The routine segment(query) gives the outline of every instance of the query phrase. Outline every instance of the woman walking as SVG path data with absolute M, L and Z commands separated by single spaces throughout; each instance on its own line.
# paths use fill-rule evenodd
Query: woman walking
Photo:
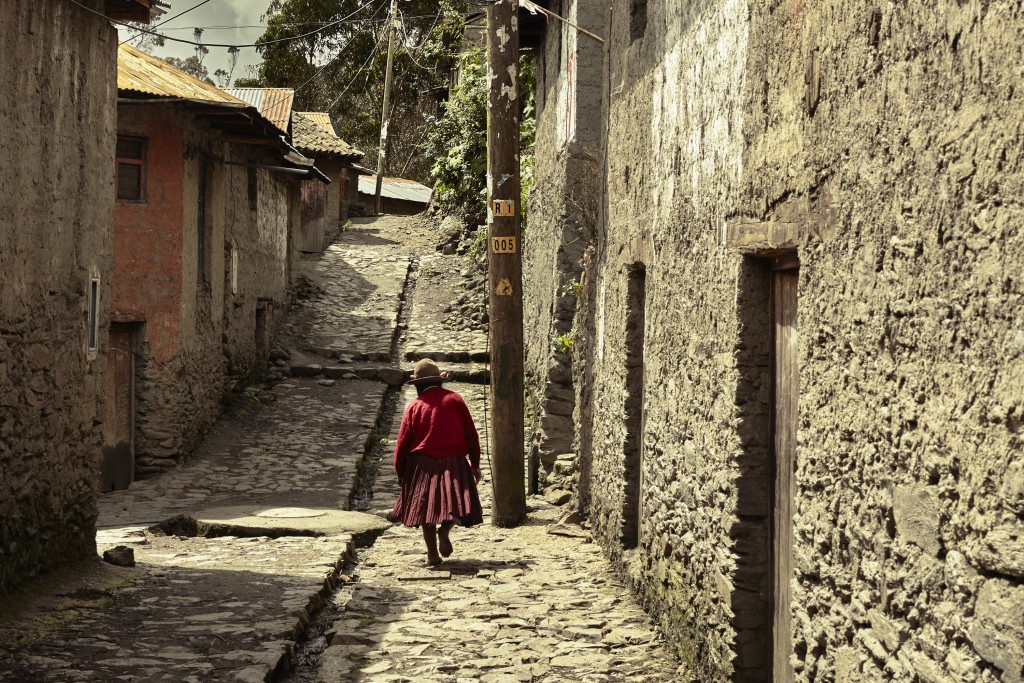
M 409 383 L 416 387 L 418 397 L 406 408 L 400 428 L 395 450 L 394 463 L 401 489 L 400 495 L 392 512 L 392 518 L 401 521 L 406 527 L 422 527 L 424 540 L 427 548 L 427 565 L 434 566 L 453 553 L 449 532 L 454 525 L 471 526 L 482 522 L 482 510 L 476 485 L 481 479 L 479 438 L 467 405 L 458 393 L 444 389 L 441 385 L 447 378 L 432 360 L 422 359 L 416 365 Z

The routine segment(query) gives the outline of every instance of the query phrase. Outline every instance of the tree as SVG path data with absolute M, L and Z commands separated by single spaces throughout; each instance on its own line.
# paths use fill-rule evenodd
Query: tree
M 295 107 L 300 110 L 330 111 L 341 136 L 374 158 L 377 149 L 386 57 L 389 0 L 343 0 L 272 0 L 264 17 L 267 27 L 258 49 L 264 59 L 255 79 L 239 79 L 235 85 L 296 88 Z M 461 37 L 468 0 L 403 0 L 395 59 L 388 156 L 384 173 L 428 181 L 431 163 L 422 152 L 431 123 L 439 114 Z M 288 40 L 326 26 L 330 28 L 310 36 Z
M 486 112 L 487 96 L 486 57 L 479 48 L 463 54 L 459 62 L 458 81 L 444 107 L 443 115 L 434 121 L 425 147 L 426 157 L 433 160 L 431 173 L 435 180 L 434 199 L 443 213 L 464 213 L 471 224 L 486 218 L 485 189 L 487 165 L 486 140 L 487 116 Z M 520 125 L 521 207 L 526 207 L 526 197 L 533 182 L 533 149 L 536 128 L 535 111 L 536 65 L 532 59 L 521 55 L 519 67 L 520 103 Z
M 210 79 L 208 70 L 202 63 L 198 56 L 194 55 L 184 59 L 173 57 L 167 57 L 164 61 L 178 69 L 210 84 L 214 86 L 214 82 Z

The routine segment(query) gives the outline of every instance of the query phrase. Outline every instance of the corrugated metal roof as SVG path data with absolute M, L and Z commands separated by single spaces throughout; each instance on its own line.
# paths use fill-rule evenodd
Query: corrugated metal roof
M 254 106 L 263 116 L 269 120 L 282 132 L 287 133 L 291 117 L 294 98 L 294 90 L 282 88 L 227 88 L 225 92 Z
M 397 178 L 383 177 L 381 196 L 426 204 L 430 201 L 432 189 L 412 180 Z M 376 175 L 360 175 L 358 191 L 363 194 L 374 195 L 376 188 Z
M 118 49 L 118 89 L 162 97 L 178 98 L 242 106 L 246 106 L 245 102 L 168 64 L 161 60 L 126 44 L 121 44 Z
M 330 126 L 329 116 L 325 113 L 292 112 L 292 144 L 305 153 L 312 156 L 331 156 L 355 159 L 363 156 L 363 152 L 353 147 L 337 136 L 334 132 L 333 125 L 329 128 L 329 132 L 316 122 L 320 117 L 327 117 L 327 124 Z

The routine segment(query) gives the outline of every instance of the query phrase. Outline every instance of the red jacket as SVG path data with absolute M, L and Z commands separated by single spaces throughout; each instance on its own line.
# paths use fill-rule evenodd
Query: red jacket
M 479 438 L 467 405 L 459 394 L 440 387 L 427 390 L 407 406 L 400 428 L 394 455 L 394 464 L 397 472 L 402 476 L 407 455 L 413 453 L 439 458 L 467 456 L 473 469 L 479 468 L 480 456 Z

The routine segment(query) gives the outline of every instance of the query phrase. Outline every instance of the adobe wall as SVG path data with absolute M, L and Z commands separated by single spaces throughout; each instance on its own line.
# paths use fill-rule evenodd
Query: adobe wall
M 114 303 L 117 319 L 142 323 L 136 363 L 136 477 L 143 478 L 173 466 L 189 455 L 219 413 L 225 367 L 221 333 L 224 310 L 225 264 L 224 233 L 227 199 L 223 143 L 177 104 L 120 105 L 118 131 L 147 138 L 147 202 L 117 202 L 114 269 L 117 277 Z M 204 157 L 208 163 L 208 191 L 205 277 L 200 276 L 199 264 L 198 199 L 200 164 Z
M 110 163 L 114 153 L 116 32 L 103 20 L 67 2 L 10 0 L 0 14 L 0 113 L 8 133 L 0 138 L 0 154 L 6 160 L 0 170 L 0 368 L 0 595 L 23 581 L 57 565 L 95 556 L 96 496 L 102 440 L 99 423 L 108 322 L 110 229 L 114 199 Z M 90 279 L 100 278 L 96 351 L 88 351 L 88 306 Z M 84 4 L 98 11 L 102 3 L 88 0 Z
M 527 218 L 523 227 L 523 277 L 530 287 L 548 296 L 524 298 L 524 330 L 528 423 L 532 425 L 533 457 L 540 461 L 540 486 L 567 487 L 574 465 L 572 446 L 575 434 L 572 417 L 575 402 L 572 377 L 572 355 L 577 337 L 573 324 L 584 250 L 593 240 L 597 217 L 601 152 L 603 51 L 600 43 L 560 24 L 550 24 L 537 56 L 537 129 L 550 132 L 550 138 L 534 146 L 536 184 L 529 194 Z M 599 34 L 603 31 L 605 7 L 599 2 L 571 0 L 560 7 L 571 21 Z
M 598 248 L 593 287 L 592 422 L 592 520 L 598 538 L 660 621 L 698 681 L 763 681 L 771 586 L 764 571 L 770 484 L 768 273 L 752 255 L 787 248 L 800 258 L 798 357 L 800 381 L 795 510 L 792 658 L 796 681 L 1020 681 L 1024 638 L 1024 473 L 1020 465 L 1024 338 L 1020 185 L 1022 9 L 1010 2 L 884 6 L 873 29 L 870 6 L 852 2 L 749 5 L 741 0 L 671 1 L 646 4 L 646 26 L 635 1 L 613 3 L 608 161 L 608 237 Z M 637 549 L 622 548 L 624 495 L 640 472 L 627 466 L 626 380 L 630 274 L 641 266 L 646 270 L 641 530 Z

